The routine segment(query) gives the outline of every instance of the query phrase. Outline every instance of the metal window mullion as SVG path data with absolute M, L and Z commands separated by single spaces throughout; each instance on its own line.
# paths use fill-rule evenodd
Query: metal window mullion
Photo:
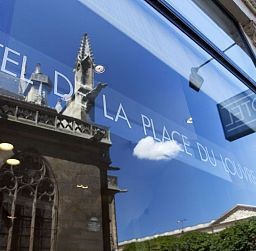
M 172 7 L 167 7 L 161 3 L 157 1 L 153 0 L 144 0 L 155 9 L 183 32 L 195 42 L 221 64 L 227 69 L 234 75 L 249 88 L 256 93 L 256 82 L 241 69 L 230 60 L 224 53 L 205 36 L 187 21 Z
M 10 251 L 11 251 L 12 242 L 13 226 L 14 226 L 15 212 L 16 202 L 18 190 L 18 183 L 16 177 L 15 180 L 15 188 L 14 192 L 13 197 L 11 208 L 11 225 L 8 232 L 7 249 L 5 250 Z
M 33 251 L 34 239 L 35 222 L 36 218 L 36 211 L 37 195 L 38 187 L 37 185 L 34 193 L 34 197 L 32 207 L 32 214 L 31 221 L 30 234 L 29 251 Z
M 56 213 L 57 207 L 57 201 L 56 190 L 56 186 L 54 189 L 54 196 L 53 194 L 54 198 L 52 208 L 51 231 L 51 236 L 50 251 L 54 251 L 55 249 L 56 232 L 57 218 L 57 211 Z

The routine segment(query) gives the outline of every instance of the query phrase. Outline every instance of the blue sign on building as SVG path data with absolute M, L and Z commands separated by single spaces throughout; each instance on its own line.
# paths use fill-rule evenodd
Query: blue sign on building
M 248 89 L 248 90 L 238 94 L 222 102 L 217 105 L 222 124 L 226 140 L 232 141 L 252 133 L 256 131 L 256 94 Z

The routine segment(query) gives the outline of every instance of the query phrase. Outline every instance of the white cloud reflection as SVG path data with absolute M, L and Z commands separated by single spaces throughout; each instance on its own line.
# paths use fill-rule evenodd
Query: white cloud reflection
M 152 137 L 148 136 L 140 140 L 133 150 L 133 155 L 140 159 L 155 160 L 169 160 L 177 156 L 178 154 L 182 149 L 180 145 L 175 141 L 171 141 L 159 142 L 155 141 Z

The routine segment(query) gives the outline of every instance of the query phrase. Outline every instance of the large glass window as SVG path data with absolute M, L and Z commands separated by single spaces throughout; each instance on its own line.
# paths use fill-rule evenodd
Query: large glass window
M 217 3 L 217 1 L 212 0 L 208 1 L 198 0 L 187 0 L 183 1 L 167 0 L 161 0 L 160 2 L 166 6 L 170 6 L 174 8 L 189 22 L 194 26 L 216 46 L 232 60 L 236 64 L 240 67 L 240 69 L 246 72 L 252 79 L 256 79 L 255 63 L 255 59 L 251 59 L 252 55 L 248 50 L 248 46 L 238 27 L 234 22 L 222 8 Z
M 87 60 L 88 65 L 98 66 L 98 70 L 90 68 L 87 78 L 93 79 L 95 85 L 106 83 L 93 102 L 92 116 L 85 123 L 104 125 L 110 129 L 112 146 L 109 151 L 113 167 L 121 167 L 120 171 L 109 171 L 109 175 L 117 175 L 120 187 L 127 188 L 128 192 L 117 194 L 111 210 L 116 206 L 116 219 L 119 242 L 163 234 L 182 233 L 187 226 L 199 226 L 203 223 L 210 223 L 238 204 L 255 205 L 256 186 L 255 165 L 256 95 L 222 65 L 144 1 L 88 0 L 73 1 L 49 0 L 37 2 L 32 0 L 22 1 L 0 1 L 3 7 L 0 11 L 0 94 L 6 98 L 14 98 L 22 102 L 26 101 L 25 94 L 21 90 L 34 87 L 34 94 L 39 92 L 35 82 L 30 83 L 37 64 L 41 64 L 41 74 L 47 77 L 47 88 L 43 95 L 48 95 L 47 103 L 42 104 L 45 110 L 49 108 L 54 110 L 54 116 L 44 119 L 53 132 L 55 114 L 59 114 L 71 102 L 75 91 L 73 67 L 77 59 L 77 50 L 84 33 L 91 39 L 88 53 L 93 59 Z M 24 154 L 24 166 L 13 169 L 4 165 L 0 168 L 0 174 L 5 178 L 0 180 L 1 198 L 1 247 L 4 251 L 8 244 L 15 250 L 25 250 L 33 243 L 36 250 L 49 250 L 53 237 L 53 218 L 56 186 L 44 159 Z M 173 6 L 202 32 L 252 78 L 255 79 L 255 67 L 235 25 L 210 1 L 169 1 L 164 2 Z M 96 180 L 99 174 L 95 171 L 85 177 L 89 184 L 92 179 L 91 190 L 83 184 L 77 183 L 81 191 L 85 191 L 78 204 L 64 210 L 72 210 L 74 217 L 80 215 L 74 225 L 78 238 L 87 223 L 84 218 L 92 219 L 88 225 L 88 239 L 81 243 L 74 239 L 71 246 L 84 248 L 110 221 L 102 222 L 100 216 L 92 213 L 101 202 L 99 195 L 92 199 L 92 194 L 101 191 Z M 60 174 L 75 181 L 83 178 L 83 168 L 79 166 L 77 173 L 69 172 Z M 74 121 L 66 119 L 62 129 L 72 136 L 75 132 Z M 81 133 L 90 132 L 93 127 L 77 121 Z M 75 189 L 63 182 L 63 191 L 71 197 Z M 29 114 L 23 113 L 24 118 L 37 117 L 33 108 Z M 16 217 L 12 230 L 8 216 Z M 24 175 L 28 179 L 25 188 L 21 179 Z M 86 152 L 83 159 L 78 161 L 87 161 L 90 157 Z M 95 147 L 97 139 L 93 138 L 90 142 Z M 109 162 L 108 156 L 102 153 L 105 162 Z M 13 106 L 8 112 L 15 114 Z M 114 216 L 111 225 L 115 229 Z M 63 201 L 70 199 L 63 195 Z M 58 161 L 56 170 L 61 168 Z M 59 158 L 69 158 L 59 154 Z M 47 18 L 41 14 L 47 12 Z M 75 141 L 77 148 L 81 144 Z M 77 153 L 75 147 L 71 153 Z M 29 102 L 37 107 L 37 103 Z

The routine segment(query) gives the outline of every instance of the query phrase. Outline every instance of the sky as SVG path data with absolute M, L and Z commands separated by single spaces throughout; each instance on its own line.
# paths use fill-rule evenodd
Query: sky
M 178 228 L 177 221 L 186 217 L 185 227 L 209 221 L 218 217 L 236 204 L 255 204 L 254 200 L 256 188 L 253 180 L 243 174 L 245 168 L 255 171 L 255 133 L 231 142 L 226 140 L 216 105 L 244 91 L 246 87 L 214 60 L 198 71 L 205 80 L 199 93 L 189 87 L 188 81 L 191 68 L 199 65 L 211 57 L 142 1 L 102 1 L 100 7 L 93 1 L 86 0 L 76 1 L 40 1 L 27 0 L 25 4 L 20 1 L 10 1 L 0 0 L 0 45 L 7 46 L 19 54 L 12 53 L 10 57 L 20 63 L 16 65 L 9 63 L 6 67 L 19 76 L 23 55 L 28 57 L 27 70 L 28 76 L 32 73 L 36 63 L 41 62 L 43 72 L 54 82 L 54 71 L 62 72 L 73 84 L 73 68 L 82 35 L 86 32 L 90 38 L 96 64 L 104 65 L 106 71 L 102 74 L 95 74 L 95 83 L 105 81 L 108 85 L 97 99 L 95 109 L 95 122 L 110 128 L 112 145 L 111 156 L 113 166 L 119 166 L 121 170 L 112 174 L 119 176 L 119 187 L 128 189 L 127 193 L 117 194 L 116 199 L 118 233 L 119 241 L 160 233 Z M 59 91 L 63 93 L 70 91 L 65 80 L 59 87 Z M 51 93 L 49 104 L 53 107 L 59 97 Z M 0 64 L 3 60 L 4 48 L 0 48 Z M 193 120 L 192 124 L 185 123 L 190 116 Z

